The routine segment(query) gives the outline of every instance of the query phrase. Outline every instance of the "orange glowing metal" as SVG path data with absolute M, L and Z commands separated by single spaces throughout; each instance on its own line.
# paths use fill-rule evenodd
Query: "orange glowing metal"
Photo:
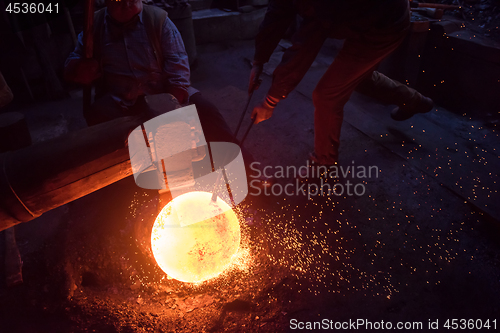
M 212 194 L 207 192 L 189 192 L 175 198 L 165 206 L 157 217 L 154 224 L 151 238 L 152 250 L 157 263 L 164 272 L 174 279 L 184 282 L 201 282 L 217 276 L 227 268 L 240 247 L 240 228 L 238 218 L 229 205 L 219 198 L 215 203 L 211 201 Z

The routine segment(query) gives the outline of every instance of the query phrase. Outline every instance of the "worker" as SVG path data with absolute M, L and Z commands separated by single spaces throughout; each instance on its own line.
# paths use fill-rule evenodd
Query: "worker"
M 189 102 L 196 104 L 205 132 L 221 132 L 229 136 L 229 129 L 216 108 L 203 98 L 200 93 L 190 87 L 190 71 L 187 54 L 180 34 L 164 10 L 157 7 L 144 5 L 141 0 L 106 0 L 106 7 L 96 12 L 94 22 L 94 58 L 85 59 L 82 42 L 83 32 L 78 36 L 78 44 L 66 61 L 65 76 L 68 80 L 86 85 L 96 81 L 96 95 L 95 102 L 88 110 L 84 110 L 84 116 L 88 125 L 93 125 L 122 116 L 139 114 L 145 111 L 144 96 L 162 93 L 171 93 L 182 106 Z M 159 37 L 154 25 L 162 25 Z M 217 127 L 217 131 L 211 131 L 212 127 Z
M 314 150 L 310 157 L 311 162 L 327 166 L 334 165 L 338 159 L 340 131 L 343 119 L 343 108 L 356 88 L 371 95 L 377 94 L 384 102 L 393 102 L 400 106 L 390 114 L 395 120 L 405 120 L 417 113 L 430 111 L 433 105 L 432 101 L 410 88 L 394 81 L 375 71 L 379 63 L 401 44 L 409 28 L 409 0 L 351 0 L 347 1 L 335 0 L 271 0 L 255 41 L 255 52 L 249 85 L 249 93 L 258 86 L 258 79 L 262 69 L 297 14 L 304 20 L 292 37 L 292 46 L 285 51 L 281 62 L 274 71 L 272 84 L 265 99 L 252 111 L 252 118 L 256 124 L 270 118 L 277 104 L 283 99 L 296 87 L 310 67 L 327 38 L 345 39 L 343 46 L 334 60 L 316 86 L 312 97 L 315 109 L 314 120 L 315 131 Z
M 203 97 L 200 92 L 190 86 L 190 71 L 188 59 L 180 33 L 164 11 L 158 7 L 145 5 L 141 0 L 106 0 L 106 7 L 96 12 L 94 16 L 94 58 L 85 59 L 82 40 L 83 33 L 79 34 L 77 47 L 68 57 L 65 67 L 65 76 L 68 80 L 85 85 L 96 81 L 96 100 L 88 110 L 84 110 L 84 116 L 89 126 L 120 117 L 142 114 L 148 110 L 144 96 L 165 93 L 173 95 L 181 105 L 192 104 L 196 106 L 205 137 L 207 141 L 237 142 L 217 108 Z M 243 149 L 244 158 L 247 165 L 252 161 L 251 155 Z M 264 187 L 266 179 L 261 179 Z

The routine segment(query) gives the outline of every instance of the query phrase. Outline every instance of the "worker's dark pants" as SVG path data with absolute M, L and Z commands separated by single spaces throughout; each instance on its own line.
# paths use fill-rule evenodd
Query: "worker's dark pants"
M 202 127 L 207 142 L 230 142 L 239 144 L 222 116 L 216 106 L 204 98 L 201 93 L 198 92 L 189 97 L 189 104 L 195 104 Z M 101 98 L 94 102 L 90 109 L 83 114 L 89 126 L 90 126 L 121 117 L 128 116 L 138 115 L 146 111 L 148 107 L 143 97 L 137 99 L 137 101 L 132 107 L 123 107 L 113 100 L 110 94 L 106 94 Z M 254 160 L 250 153 L 246 149 L 242 147 L 242 154 L 245 162 L 247 173 L 250 171 L 249 166 Z
M 408 17 L 403 21 L 386 31 L 378 31 L 355 38 L 347 38 L 342 48 L 317 85 L 313 93 L 313 101 L 315 108 L 315 154 L 320 164 L 331 165 L 337 161 L 344 107 L 352 93 L 361 82 L 372 77 L 373 72 L 382 60 L 399 46 L 406 34 L 409 23 Z

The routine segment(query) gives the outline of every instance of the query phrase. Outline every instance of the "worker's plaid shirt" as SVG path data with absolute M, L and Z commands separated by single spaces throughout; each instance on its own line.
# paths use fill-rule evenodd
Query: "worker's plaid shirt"
M 164 24 L 161 39 L 162 55 L 164 60 L 163 68 L 160 68 L 151 43 L 148 37 L 141 12 L 135 20 L 123 26 L 115 24 L 109 15 L 105 14 L 104 31 L 101 48 L 101 63 L 106 89 L 116 101 L 125 106 L 133 105 L 138 96 L 162 93 L 173 88 L 181 89 L 186 91 L 190 84 L 190 72 L 188 58 L 180 33 L 170 19 L 167 17 Z M 83 58 L 83 32 L 78 35 L 78 45 L 68 58 L 67 63 L 71 60 Z

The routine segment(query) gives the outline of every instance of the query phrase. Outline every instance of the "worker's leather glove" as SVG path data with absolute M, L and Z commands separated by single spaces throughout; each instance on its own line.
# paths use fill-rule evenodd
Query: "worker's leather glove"
M 253 120 L 255 125 L 263 121 L 268 119 L 272 116 L 274 109 L 279 101 L 279 100 L 275 98 L 268 95 L 265 100 L 255 107 L 252 112 L 251 117 Z
M 261 73 L 262 75 L 263 68 L 263 64 L 256 61 L 252 61 L 252 67 L 250 75 L 248 90 L 249 94 L 258 89 L 262 81 L 260 78 Z
M 92 59 L 81 59 L 75 60 L 73 64 L 68 65 L 74 68 L 68 69 L 71 73 L 68 73 L 68 78 L 72 81 L 80 84 L 87 85 L 91 84 L 95 80 L 101 76 L 100 68 L 99 63 L 96 59 L 90 58 Z

